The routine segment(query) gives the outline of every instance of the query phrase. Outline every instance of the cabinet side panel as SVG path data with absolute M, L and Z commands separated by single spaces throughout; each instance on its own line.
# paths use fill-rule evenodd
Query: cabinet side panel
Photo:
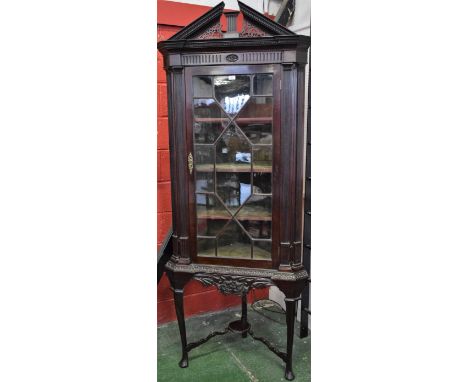
M 187 193 L 188 201 L 188 213 L 185 218 L 188 224 L 189 247 L 190 257 L 192 261 L 196 261 L 197 251 L 197 240 L 196 235 L 197 231 L 196 212 L 197 214 L 195 199 L 193 196 L 195 194 L 194 179 L 194 174 L 192 169 L 192 173 L 188 175 Z M 184 126 L 188 151 L 194 157 L 193 126 L 192 99 L 192 68 L 188 67 L 185 67 L 185 75 L 184 86 L 186 98 L 184 106 L 185 120 L 185 126 Z
M 190 258 L 188 241 L 189 237 L 188 221 L 186 218 L 188 214 L 188 198 L 187 145 L 185 131 L 185 95 L 184 72 L 182 67 L 172 67 L 168 73 L 168 77 L 169 115 L 171 172 L 172 184 L 172 195 L 174 234 L 173 239 L 175 260 L 185 264 L 190 262 Z
M 281 217 L 279 222 L 280 228 L 280 264 L 279 268 L 282 270 L 291 270 L 290 264 L 293 262 L 293 241 L 295 225 L 295 193 L 293 192 L 295 185 L 296 151 L 297 145 L 296 139 L 297 117 L 297 72 L 295 64 L 283 64 L 282 77 L 281 102 L 281 174 L 279 180 L 281 182 L 280 203 L 280 209 Z
M 171 188 L 172 216 L 173 234 L 172 238 L 173 256 L 178 257 L 179 255 L 178 240 L 179 235 L 178 230 L 178 212 L 177 208 L 178 198 L 178 189 L 176 180 L 177 178 L 177 158 L 175 154 L 174 146 L 176 141 L 175 136 L 175 131 L 173 117 L 173 109 L 172 105 L 173 89 L 172 74 L 170 70 L 166 69 L 167 86 L 168 108 L 168 128 L 169 142 L 170 164 Z
M 296 132 L 296 161 L 295 190 L 295 216 L 294 241 L 293 266 L 295 265 L 299 266 L 301 263 L 302 255 L 303 217 L 304 203 L 303 199 L 304 189 L 304 143 L 304 117 L 305 85 L 305 69 L 304 65 L 299 65 L 297 71 L 297 95 L 296 118 L 297 129 Z
M 273 177 L 274 181 L 272 186 L 273 190 L 273 211 L 272 234 L 272 268 L 278 268 L 280 264 L 280 222 L 282 214 L 281 211 L 281 196 L 282 192 L 281 173 L 282 164 L 281 151 L 281 133 L 282 129 L 281 116 L 282 88 L 281 90 L 282 73 L 282 69 L 281 65 L 274 65 L 274 88 L 273 92 L 274 96 L 273 136 Z

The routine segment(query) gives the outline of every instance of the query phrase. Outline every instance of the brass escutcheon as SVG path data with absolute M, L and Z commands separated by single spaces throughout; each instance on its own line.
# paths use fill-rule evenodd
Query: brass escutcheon
M 191 151 L 188 156 L 188 167 L 190 175 L 192 174 L 193 170 L 193 157 Z

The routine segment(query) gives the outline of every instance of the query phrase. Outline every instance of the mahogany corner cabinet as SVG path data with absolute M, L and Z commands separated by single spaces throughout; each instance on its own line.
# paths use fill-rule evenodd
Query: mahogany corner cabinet
M 182 345 L 182 357 L 179 367 L 188 367 L 188 352 L 214 336 L 234 332 L 262 341 L 286 363 L 285 379 L 293 380 L 292 359 L 294 328 L 297 302 L 308 280 L 308 275 L 302 264 L 304 157 L 304 116 L 305 68 L 310 38 L 292 32 L 239 1 L 240 11 L 223 12 L 225 3 L 219 4 L 167 40 L 158 44 L 159 51 L 163 54 L 167 80 L 173 222 L 172 255 L 165 267 L 173 292 Z M 192 278 L 207 286 L 215 285 L 221 293 L 239 295 L 242 300 L 242 317 L 222 331 L 216 331 L 197 342 L 187 344 L 183 302 L 184 287 Z M 269 340 L 254 336 L 247 318 L 246 295 L 251 288 L 263 288 L 276 285 L 285 295 L 287 334 L 287 347 L 284 352 L 277 349 Z M 239 13 L 243 19 L 242 28 L 237 29 Z M 227 27 L 224 32 L 221 20 Z

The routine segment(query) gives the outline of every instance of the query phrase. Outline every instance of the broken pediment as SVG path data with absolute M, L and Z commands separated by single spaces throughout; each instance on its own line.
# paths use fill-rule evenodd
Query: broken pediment
M 240 1 L 238 1 L 240 11 L 224 11 L 224 2 L 219 3 L 209 11 L 185 27 L 169 39 L 170 41 L 185 40 L 202 40 L 213 39 L 236 38 L 251 38 L 281 36 L 295 36 L 295 34 L 286 28 L 253 9 Z M 240 13 L 243 19 L 242 27 L 239 31 L 237 19 Z M 222 28 L 222 17 L 225 17 L 226 28 Z

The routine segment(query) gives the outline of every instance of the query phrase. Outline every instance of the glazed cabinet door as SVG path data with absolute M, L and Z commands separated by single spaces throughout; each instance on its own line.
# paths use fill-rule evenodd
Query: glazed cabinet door
M 186 101 L 187 141 L 191 150 L 188 159 L 190 178 L 190 230 L 191 256 L 197 263 L 271 267 L 276 253 L 277 242 L 275 232 L 275 208 L 277 203 L 276 186 L 277 164 L 274 159 L 279 147 L 279 73 L 274 65 L 258 66 L 203 67 L 187 68 L 185 73 Z

